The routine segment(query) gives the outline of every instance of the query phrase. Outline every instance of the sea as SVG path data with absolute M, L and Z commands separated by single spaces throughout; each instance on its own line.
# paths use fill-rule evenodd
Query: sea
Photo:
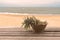
M 10 14 L 15 13 L 17 13 L 26 14 L 24 13 L 29 14 L 60 14 L 60 7 L 0 7 L 0 13 L 9 13 L 7 14 L 12 13 Z

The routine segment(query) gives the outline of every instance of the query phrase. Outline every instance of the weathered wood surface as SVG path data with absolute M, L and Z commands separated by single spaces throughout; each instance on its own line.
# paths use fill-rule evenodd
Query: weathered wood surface
M 23 29 L 19 28 L 0 28 L 0 36 L 14 36 L 27 37 L 60 37 L 60 32 L 58 31 L 49 31 L 45 30 L 44 32 L 40 33 L 35 33 L 32 31 L 27 31 L 22 28 Z
M 31 31 L 26 31 L 22 28 L 23 29 L 19 28 L 0 28 L 0 40 L 54 40 L 52 39 L 56 40 L 60 40 L 60 32 L 58 31 L 59 32 L 55 31 L 54 32 L 52 31 L 45 31 L 41 33 L 37 34 Z

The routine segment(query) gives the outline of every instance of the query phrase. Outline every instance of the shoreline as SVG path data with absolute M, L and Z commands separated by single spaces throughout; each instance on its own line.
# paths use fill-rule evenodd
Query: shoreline
M 60 15 L 60 14 L 46 14 L 48 13 L 44 14 L 40 13 L 42 14 L 37 14 L 25 13 L 14 13 L 4 12 L 0 12 L 0 14 L 4 14 L 13 15 L 51 15 L 49 16 L 54 15 Z

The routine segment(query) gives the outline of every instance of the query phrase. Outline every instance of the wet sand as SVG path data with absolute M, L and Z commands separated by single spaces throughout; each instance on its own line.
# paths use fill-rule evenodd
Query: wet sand
M 37 19 L 42 20 L 46 20 L 48 23 L 47 28 L 51 28 L 49 27 L 56 28 L 56 27 L 59 28 L 60 26 L 60 15 L 18 15 L 6 14 L 0 14 L 0 28 L 5 27 L 20 27 L 22 22 L 23 22 L 24 19 L 28 16 L 35 16 Z

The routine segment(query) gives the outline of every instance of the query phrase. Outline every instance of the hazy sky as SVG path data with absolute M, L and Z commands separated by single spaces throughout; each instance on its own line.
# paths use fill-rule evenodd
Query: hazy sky
M 60 7 L 60 0 L 0 0 L 0 7 Z

